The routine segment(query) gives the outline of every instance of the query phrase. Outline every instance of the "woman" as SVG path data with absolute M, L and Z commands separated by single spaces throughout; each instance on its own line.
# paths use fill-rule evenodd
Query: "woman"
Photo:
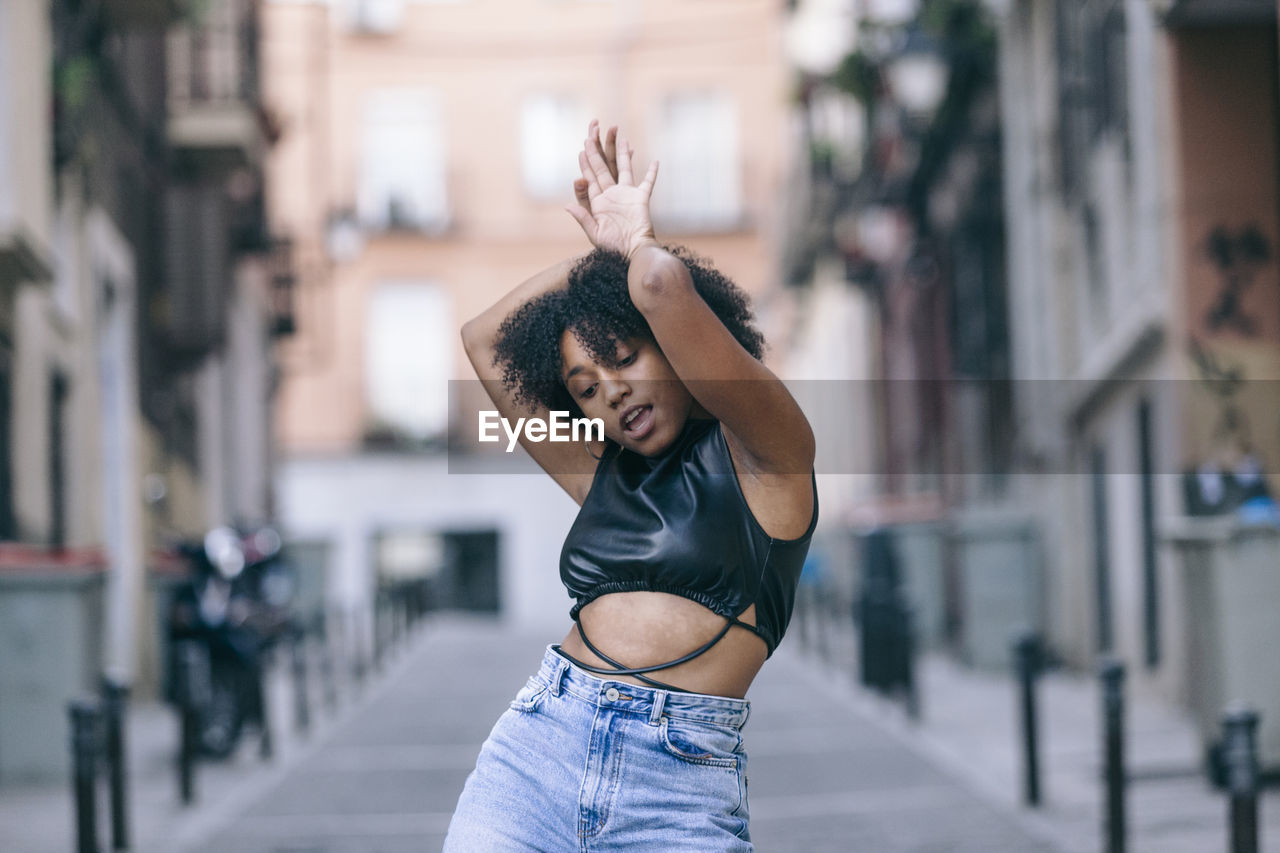
M 577 204 L 568 208 L 596 249 L 532 277 L 462 329 L 467 353 L 503 418 L 564 409 L 604 422 L 605 441 L 594 446 L 529 441 L 524 448 L 582 508 L 561 551 L 561 577 L 573 598 L 573 627 L 561 643 L 548 647 L 541 666 L 495 725 L 463 790 L 446 839 L 445 851 L 751 851 L 741 730 L 750 711 L 745 692 L 786 628 L 801 567 L 817 517 L 813 434 L 805 417 L 780 380 L 759 361 L 762 342 L 740 290 L 684 250 L 668 251 L 656 241 L 648 211 L 658 163 L 636 183 L 630 146 L 611 129 L 602 142 L 594 120 L 579 161 L 583 178 L 575 182 Z

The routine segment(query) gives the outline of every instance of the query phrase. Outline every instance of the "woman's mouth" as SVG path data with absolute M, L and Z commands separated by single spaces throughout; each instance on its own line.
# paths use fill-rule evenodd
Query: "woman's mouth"
M 625 411 L 621 419 L 624 435 L 634 440 L 641 439 L 648 435 L 654 426 L 654 420 L 652 406 L 645 405 L 632 408 Z

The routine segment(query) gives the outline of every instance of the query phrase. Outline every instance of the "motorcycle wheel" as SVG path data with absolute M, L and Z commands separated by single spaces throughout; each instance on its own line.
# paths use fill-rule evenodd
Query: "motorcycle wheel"
M 213 673 L 210 703 L 203 718 L 201 733 L 201 751 L 208 758 L 225 759 L 234 752 L 240 740 L 244 719 L 244 712 L 239 681 L 234 672 L 216 667 Z

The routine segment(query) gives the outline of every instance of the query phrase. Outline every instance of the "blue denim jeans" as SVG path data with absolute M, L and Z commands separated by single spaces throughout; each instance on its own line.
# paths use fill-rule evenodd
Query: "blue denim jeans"
M 450 823 L 443 853 L 614 851 L 690 853 L 745 853 L 753 850 L 748 831 L 747 758 L 740 736 L 751 706 L 748 700 L 662 690 L 603 679 L 574 667 L 549 646 L 538 671 L 518 693 L 483 744 L 474 771 L 469 775 Z

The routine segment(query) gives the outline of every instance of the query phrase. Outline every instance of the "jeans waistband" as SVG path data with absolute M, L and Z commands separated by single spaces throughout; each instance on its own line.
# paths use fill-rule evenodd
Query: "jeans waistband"
M 547 646 L 539 671 L 534 677 L 539 683 L 548 687 L 553 695 L 567 694 L 594 705 L 632 713 L 647 717 L 656 725 L 662 716 L 719 724 L 741 729 L 749 718 L 750 704 L 749 700 L 687 692 L 675 692 L 603 678 L 579 669 L 559 654 L 554 644 Z

